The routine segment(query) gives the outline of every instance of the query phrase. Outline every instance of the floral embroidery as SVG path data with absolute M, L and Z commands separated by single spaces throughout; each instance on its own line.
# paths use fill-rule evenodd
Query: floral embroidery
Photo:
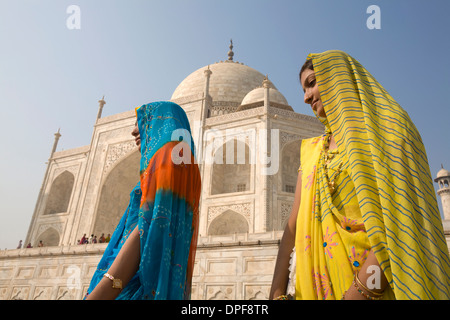
M 327 273 L 324 273 L 320 274 L 319 272 L 315 272 L 314 274 L 313 272 L 314 280 L 314 288 L 318 297 L 323 296 L 324 300 L 328 298 L 328 296 L 332 296 L 332 293 L 331 282 Z
M 333 237 L 336 233 L 337 232 L 333 232 L 330 236 L 329 232 L 329 228 L 328 226 L 325 234 L 323 238 L 323 245 L 325 252 L 325 254 L 329 256 L 331 258 L 333 258 L 331 251 L 332 247 L 336 246 L 339 244 L 336 242 L 331 242 L 333 241 Z
M 305 252 L 306 251 L 311 247 L 311 237 L 312 236 L 308 235 L 304 238 L 306 239 L 306 244 L 307 244 L 305 248 Z
M 314 165 L 313 170 L 310 175 L 307 176 L 308 181 L 307 182 L 305 186 L 305 188 L 307 188 L 309 190 L 313 183 L 315 170 L 316 170 L 316 165 L 315 167 Z
M 352 253 L 349 257 L 352 267 L 355 270 L 359 270 L 367 258 L 367 254 L 368 250 L 367 249 L 361 254 L 356 252 L 354 245 L 351 250 L 351 254 Z
M 363 223 L 358 224 L 358 221 L 353 219 L 350 219 L 346 217 L 345 216 L 342 222 L 341 220 L 341 225 L 345 230 L 350 232 L 365 231 L 365 228 Z

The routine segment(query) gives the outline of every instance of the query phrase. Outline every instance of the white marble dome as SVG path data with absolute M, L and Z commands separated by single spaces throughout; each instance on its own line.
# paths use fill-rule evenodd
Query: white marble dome
M 264 79 L 264 75 L 258 71 L 241 63 L 232 61 L 225 61 L 212 64 L 209 67 L 212 72 L 209 85 L 209 94 L 212 98 L 213 102 L 223 101 L 240 104 L 246 95 L 255 88 L 259 87 Z M 209 66 L 205 66 L 193 72 L 182 81 L 175 90 L 171 98 L 173 100 L 190 96 L 197 95 L 201 96 L 205 88 L 205 76 L 204 72 Z M 272 83 L 271 88 L 276 89 Z
M 245 105 L 257 102 L 264 101 L 264 90 L 266 90 L 262 87 L 258 87 L 249 92 L 244 98 L 241 103 L 241 105 Z M 279 104 L 288 105 L 288 103 L 286 99 L 278 90 L 271 88 L 269 88 L 269 100 L 270 102 L 274 102 Z

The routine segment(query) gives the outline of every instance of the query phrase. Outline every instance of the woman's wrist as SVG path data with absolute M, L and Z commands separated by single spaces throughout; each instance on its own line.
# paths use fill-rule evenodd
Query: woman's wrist
M 385 287 L 376 287 L 378 286 L 373 287 L 367 282 L 368 277 L 366 277 L 364 281 L 361 280 L 359 274 L 355 272 L 354 278 L 350 287 L 342 296 L 342 300 L 364 299 L 365 300 L 380 300 L 383 296 Z
M 289 297 L 287 295 L 283 294 L 283 295 L 276 296 L 276 297 L 272 299 L 274 300 L 289 300 Z

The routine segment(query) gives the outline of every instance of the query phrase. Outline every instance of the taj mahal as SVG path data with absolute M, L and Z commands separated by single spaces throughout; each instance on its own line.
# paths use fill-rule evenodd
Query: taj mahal
M 169 100 L 180 105 L 186 111 L 197 150 L 202 183 L 198 245 L 193 280 L 192 299 L 201 300 L 212 299 L 247 300 L 268 298 L 280 240 L 287 220 L 291 212 L 300 161 L 300 147 L 302 139 L 320 135 L 324 132 L 323 125 L 314 117 L 296 113 L 268 75 L 235 60 L 232 43 L 226 60 L 206 65 L 187 76 L 175 89 Z M 63 151 L 56 151 L 61 134 L 57 132 L 24 245 L 31 243 L 33 248 L 0 251 L 0 300 L 49 300 L 82 300 L 107 243 L 77 244 L 83 235 L 112 234 L 128 204 L 130 192 L 139 180 L 139 151 L 131 134 L 136 120 L 135 109 L 102 118 L 102 111 L 107 105 L 104 97 L 98 101 L 98 112 L 91 139 L 87 145 Z M 444 229 L 448 245 L 450 245 L 450 172 L 442 167 L 435 177 L 439 188 L 438 195 L 442 202 Z M 41 240 L 44 246 L 37 246 Z

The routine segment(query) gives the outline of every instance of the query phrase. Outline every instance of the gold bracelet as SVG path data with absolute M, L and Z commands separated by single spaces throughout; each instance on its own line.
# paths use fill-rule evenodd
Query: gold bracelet
M 380 297 L 374 297 L 367 294 L 359 288 L 359 287 L 356 282 L 357 281 L 353 281 L 353 284 L 357 290 L 359 294 L 360 294 L 365 298 L 369 300 L 379 300 L 382 298 Z
M 119 289 L 122 290 L 122 280 L 120 279 L 115 278 L 111 275 L 109 273 L 105 273 L 103 276 L 113 281 L 112 287 L 115 289 Z
M 361 286 L 361 287 L 372 295 L 376 297 L 380 297 L 383 296 L 383 292 L 379 293 L 371 290 L 366 286 L 365 286 L 359 278 L 357 273 L 355 273 L 355 279 L 359 286 Z
M 287 295 L 281 295 L 277 297 L 272 300 L 289 300 Z

